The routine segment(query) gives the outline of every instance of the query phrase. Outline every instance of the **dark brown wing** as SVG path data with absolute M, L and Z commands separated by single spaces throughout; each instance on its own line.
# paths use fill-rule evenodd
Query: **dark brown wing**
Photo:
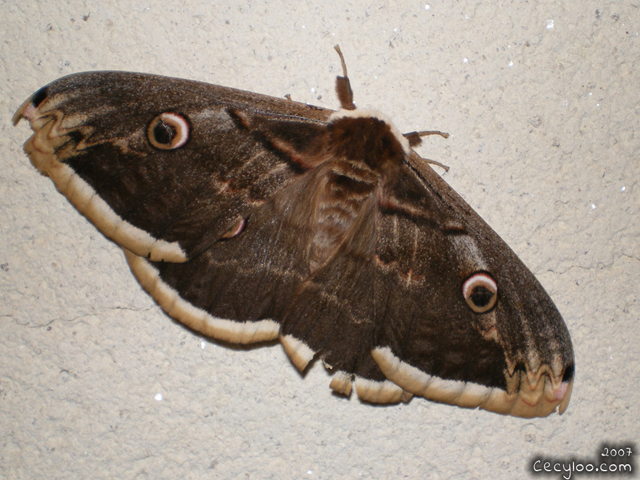
M 349 395 L 353 379 L 360 399 L 386 404 L 409 399 L 413 393 L 439 401 L 524 416 L 545 415 L 568 404 L 573 374 L 573 354 L 566 326 L 544 290 L 498 236 L 415 154 L 387 121 L 359 111 L 331 116 L 330 111 L 216 86 L 139 74 L 97 73 L 66 77 L 37 92 L 15 115 L 27 117 L 36 132 L 25 147 L 35 165 L 54 180 L 59 190 L 107 236 L 121 245 L 138 280 L 170 315 L 205 335 L 231 342 L 250 343 L 280 338 L 293 363 L 302 371 L 316 355 L 335 373 L 331 386 L 337 392 Z
M 347 394 L 354 375 L 358 394 L 362 399 L 375 402 L 391 402 L 403 400 L 414 394 L 438 401 L 520 416 L 546 416 L 559 406 L 561 413 L 568 404 L 573 377 L 573 354 L 569 334 L 559 313 L 542 287 L 506 244 L 427 166 L 414 153 L 396 170 L 380 177 L 375 196 L 375 205 L 366 205 L 348 240 L 333 257 L 307 280 L 291 305 L 282 328 L 283 343 L 301 369 L 318 352 L 327 364 L 338 372 L 331 386 Z M 470 308 L 463 294 L 464 281 L 477 274 L 491 276 L 498 285 L 498 301 L 489 311 L 478 313 Z
M 253 208 L 263 203 L 310 166 L 274 145 L 251 123 L 270 122 L 276 131 L 283 124 L 294 126 L 300 142 L 315 134 L 332 112 L 290 101 L 197 82 L 150 75 L 119 72 L 97 72 L 67 76 L 42 88 L 23 104 L 14 118 L 15 123 L 24 115 L 36 132 L 24 146 L 35 166 L 43 173 L 51 177 L 59 190 L 108 237 L 135 253 L 155 260 L 182 261 L 204 250 L 230 229 Z M 150 142 L 148 129 L 153 119 L 167 111 L 185 119 L 188 130 L 186 145 L 173 149 L 159 149 Z
M 425 191 L 421 196 L 430 199 L 427 207 L 432 213 L 425 213 L 425 219 L 438 217 L 436 228 L 431 228 L 418 220 L 408 220 L 400 208 L 381 217 L 379 234 L 384 243 L 379 245 L 377 252 L 388 282 L 406 283 L 402 307 L 395 309 L 406 313 L 398 316 L 391 315 L 392 322 L 384 322 L 373 355 L 387 377 L 408 391 L 435 400 L 521 416 L 546 416 L 559 406 L 561 413 L 568 404 L 573 379 L 574 363 L 571 342 L 566 326 L 553 303 L 537 280 L 493 230 L 430 168 L 413 153 L 404 171 L 407 176 L 397 185 L 419 183 Z M 462 291 L 467 279 L 489 275 L 498 287 L 496 306 L 479 314 L 471 308 Z

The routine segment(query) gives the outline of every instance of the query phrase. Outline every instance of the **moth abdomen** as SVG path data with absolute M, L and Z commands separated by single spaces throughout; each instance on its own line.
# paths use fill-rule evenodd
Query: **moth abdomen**
M 316 183 L 316 190 L 308 193 L 314 198 L 309 215 L 308 227 L 312 233 L 309 246 L 309 260 L 313 272 L 334 255 L 342 246 L 348 244 L 352 250 L 358 244 L 359 253 L 370 256 L 372 252 L 372 238 L 364 239 L 358 238 L 361 234 L 359 224 L 370 219 L 370 212 L 375 200 L 375 194 L 378 184 L 376 175 L 366 168 L 361 168 L 357 163 L 344 159 L 337 159 L 332 161 L 325 167 L 327 171 L 322 182 Z

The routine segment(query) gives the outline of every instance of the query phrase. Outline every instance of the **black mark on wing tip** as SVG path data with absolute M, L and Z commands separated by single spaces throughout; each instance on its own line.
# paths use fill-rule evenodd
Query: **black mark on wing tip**
M 518 362 L 515 367 L 514 370 L 514 375 L 521 374 L 526 374 L 527 372 L 527 368 L 524 362 Z
M 563 382 L 567 382 L 572 380 L 574 376 L 574 372 L 575 368 L 574 369 L 574 364 L 570 364 L 570 365 L 566 367 L 562 380 Z
M 37 108 L 48 96 L 48 87 L 43 87 L 34 94 L 31 101 L 32 105 Z

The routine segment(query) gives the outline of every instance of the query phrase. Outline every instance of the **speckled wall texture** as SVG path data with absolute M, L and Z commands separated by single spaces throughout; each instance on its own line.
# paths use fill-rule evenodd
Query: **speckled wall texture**
M 60 1 L 0 2 L 0 46 L 3 87 L 0 101 L 0 477 L 10 479 L 147 479 L 254 478 L 258 479 L 525 478 L 534 457 L 598 460 L 602 443 L 623 444 L 640 440 L 640 306 L 638 301 L 640 274 L 640 100 L 640 14 L 631 2 L 563 1 L 425 2 L 309 1 Z M 493 227 L 533 271 L 555 301 L 571 333 L 576 356 L 576 376 L 571 404 L 564 415 L 528 420 L 433 403 L 420 398 L 399 406 L 377 407 L 331 395 L 328 374 L 318 362 L 303 379 L 278 345 L 253 349 L 229 348 L 201 337 L 173 322 L 141 289 L 129 271 L 120 249 L 103 237 L 31 165 L 21 147 L 30 134 L 26 121 L 14 129 L 10 118 L 22 102 L 39 87 L 66 74 L 89 70 L 128 70 L 184 77 L 335 108 L 334 78 L 341 71 L 334 44 L 344 51 L 358 107 L 371 106 L 387 114 L 403 132 L 436 128 L 451 133 L 450 139 L 428 138 L 418 152 L 452 167 L 443 177 Z

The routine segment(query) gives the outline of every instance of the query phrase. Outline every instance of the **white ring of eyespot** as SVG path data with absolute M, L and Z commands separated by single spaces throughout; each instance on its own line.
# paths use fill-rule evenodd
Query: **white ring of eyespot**
M 465 300 L 469 307 L 476 313 L 484 313 L 490 310 L 494 307 L 497 300 L 497 295 L 498 289 L 497 284 L 493 278 L 487 273 L 476 273 L 467 279 L 462 286 L 462 293 Z M 483 287 L 494 294 L 491 299 L 485 306 L 478 306 L 473 302 L 472 297 L 473 291 L 478 287 Z
M 150 142 L 155 148 L 166 150 L 170 150 L 179 148 L 186 144 L 189 137 L 189 125 L 187 121 L 183 116 L 173 113 L 165 112 L 155 117 L 151 122 L 147 130 L 147 135 Z M 168 144 L 161 143 L 156 140 L 154 131 L 160 122 L 164 123 L 174 128 L 176 133 L 175 135 Z

